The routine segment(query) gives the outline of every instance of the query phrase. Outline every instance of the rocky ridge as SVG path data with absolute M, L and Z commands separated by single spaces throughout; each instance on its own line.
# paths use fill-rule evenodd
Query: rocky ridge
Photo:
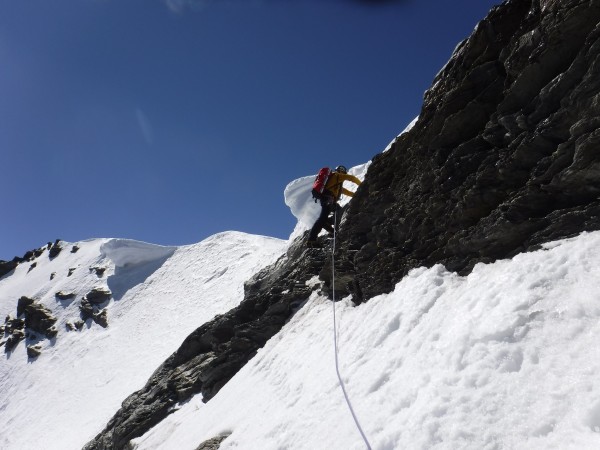
M 397 138 L 389 151 L 375 157 L 360 188 L 346 212 L 340 228 L 336 268 L 336 295 L 351 294 L 357 303 L 391 290 L 411 268 L 442 263 L 449 269 L 465 275 L 475 264 L 510 257 L 549 241 L 600 228 L 600 155 L 598 151 L 600 115 L 600 0 L 510 0 L 492 10 L 468 39 L 461 43 L 425 95 L 421 116 L 411 131 Z M 127 448 L 131 439 L 142 435 L 193 394 L 201 393 L 206 402 L 274 335 L 319 284 L 314 276 L 318 274 L 331 294 L 328 251 L 304 250 L 302 237 L 291 245 L 286 255 L 247 282 L 244 301 L 237 307 L 200 327 L 158 368 L 143 388 L 129 396 L 101 433 L 87 445 L 87 449 Z

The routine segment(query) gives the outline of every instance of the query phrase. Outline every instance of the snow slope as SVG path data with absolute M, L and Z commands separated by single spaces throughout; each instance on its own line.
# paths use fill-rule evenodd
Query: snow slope
M 50 309 L 57 318 L 58 335 L 54 340 L 41 339 L 42 353 L 35 361 L 27 358 L 24 340 L 10 353 L 3 353 L 0 364 L 0 448 L 6 450 L 49 449 L 79 449 L 102 429 L 128 395 L 142 387 L 155 369 L 177 348 L 188 334 L 217 314 L 231 309 L 243 299 L 243 283 L 264 266 L 273 262 L 285 249 L 286 241 L 234 232 L 228 232 L 213 236 L 198 244 L 180 247 L 165 247 L 121 239 L 97 239 L 76 243 L 80 250 L 71 254 L 72 244 L 62 242 L 64 250 L 51 261 L 47 251 L 36 259 L 37 266 L 29 271 L 29 263 L 20 264 L 13 274 L 0 278 L 0 314 L 16 316 L 17 300 L 23 295 L 34 298 Z M 108 325 L 106 329 L 89 320 L 81 331 L 67 331 L 66 324 L 78 320 L 80 299 L 92 289 L 100 286 L 109 287 L 113 294 L 108 306 Z M 60 301 L 53 295 L 58 291 L 77 293 L 74 300 Z M 94 266 L 107 269 L 101 277 L 94 271 Z M 69 277 L 69 269 L 75 269 Z
M 463 278 L 440 267 L 415 269 L 397 285 L 394 291 L 354 308 L 348 299 L 337 303 L 340 367 L 351 401 L 373 449 L 600 449 L 600 231 L 545 245 L 544 249 L 491 264 L 478 264 L 470 275 Z M 145 435 L 135 440 L 137 449 L 195 449 L 203 441 L 220 434 L 231 434 L 221 445 L 220 449 L 360 449 L 365 447 L 349 413 L 335 375 L 331 302 L 313 293 L 308 302 L 276 336 L 206 405 L 198 395 Z

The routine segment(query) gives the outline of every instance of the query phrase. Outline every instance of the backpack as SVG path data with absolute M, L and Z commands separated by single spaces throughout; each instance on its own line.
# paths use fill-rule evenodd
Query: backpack
M 313 184 L 312 191 L 312 195 L 316 203 L 320 199 L 321 199 L 327 182 L 329 177 L 332 172 L 330 168 L 326 167 L 322 167 L 319 171 L 317 175 Z

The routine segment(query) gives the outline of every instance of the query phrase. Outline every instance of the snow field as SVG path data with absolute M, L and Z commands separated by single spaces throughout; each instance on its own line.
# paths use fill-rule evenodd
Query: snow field
M 29 264 L 21 264 L 13 274 L 0 280 L 0 313 L 16 315 L 17 299 L 24 294 L 34 298 L 49 308 L 57 318 L 58 335 L 54 341 L 42 340 L 42 354 L 35 360 L 28 360 L 23 341 L 9 354 L 2 353 L 0 365 L 0 448 L 9 450 L 46 449 L 79 449 L 102 429 L 126 397 L 143 386 L 153 372 L 181 343 L 196 328 L 218 314 L 228 311 L 243 299 L 243 283 L 258 270 L 274 261 L 285 250 L 286 241 L 234 232 L 228 232 L 213 236 L 198 244 L 180 247 L 164 247 L 121 239 L 100 239 L 80 242 L 78 253 L 70 253 L 71 244 L 63 243 L 64 249 L 54 260 L 49 260 L 47 251 L 37 259 L 38 265 L 28 273 Z M 81 331 L 66 331 L 65 323 L 79 319 L 79 301 L 92 287 L 108 286 L 114 294 L 108 305 L 108 328 L 103 328 L 89 320 Z M 58 290 L 75 291 L 78 297 L 69 301 L 59 301 L 53 296 Z M 96 266 L 106 267 L 103 277 L 99 277 L 88 268 Z M 77 269 L 68 277 L 69 268 Z
M 374 449 L 600 449 L 600 231 L 545 245 L 544 249 L 492 264 L 479 264 L 467 278 L 448 272 L 441 266 L 412 270 L 390 294 L 379 296 L 355 308 L 348 298 L 337 303 L 340 370 L 359 421 Z M 202 442 L 217 435 L 232 433 L 221 445 L 220 449 L 364 449 L 364 444 L 352 420 L 335 375 L 331 302 L 313 293 L 305 306 L 207 405 L 197 396 L 135 442 L 138 449 L 194 449 Z

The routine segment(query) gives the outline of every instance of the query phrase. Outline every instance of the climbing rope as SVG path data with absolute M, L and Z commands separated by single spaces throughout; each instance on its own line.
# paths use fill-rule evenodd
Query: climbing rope
M 361 435 L 365 443 L 368 450 L 372 450 L 370 444 L 361 426 L 352 406 L 339 370 L 337 330 L 336 315 L 336 309 L 335 305 L 336 301 L 335 296 L 335 255 L 336 243 L 337 221 L 337 204 L 334 210 L 334 223 L 333 242 L 331 258 L 332 264 L 332 294 L 333 316 L 334 345 L 335 363 L 336 373 L 348 407 L 353 418 L 357 428 Z

